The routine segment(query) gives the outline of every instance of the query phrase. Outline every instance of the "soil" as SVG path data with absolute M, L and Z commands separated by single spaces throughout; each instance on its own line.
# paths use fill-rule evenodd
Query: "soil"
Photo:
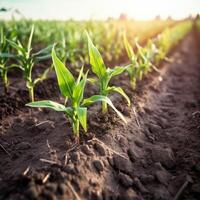
M 91 108 L 89 112 L 89 131 L 87 135 L 81 135 L 80 144 L 73 138 L 69 122 L 63 114 L 45 109 L 30 109 L 23 106 L 28 100 L 27 93 L 21 89 L 22 85 L 18 77 L 11 79 L 11 88 L 9 94 L 0 96 L 1 121 L 0 128 L 0 200 L 25 200 L 34 199 L 43 200 L 70 199 L 97 200 L 169 200 L 173 199 L 192 200 L 199 200 L 200 192 L 200 63 L 199 41 L 197 39 L 197 33 L 193 31 L 183 40 L 170 57 L 171 63 L 163 63 L 160 67 L 160 73 L 153 72 L 139 84 L 134 93 L 129 86 L 128 77 L 124 76 L 114 80 L 113 83 L 123 86 L 132 100 L 132 105 L 129 109 L 124 101 L 118 96 L 113 96 L 114 105 L 125 115 L 128 123 L 124 125 L 111 109 L 108 116 L 102 116 L 98 113 L 99 109 L 98 105 Z M 53 100 L 62 101 L 58 94 L 58 88 L 55 77 L 51 77 L 36 88 L 36 99 L 42 99 L 47 98 Z M 86 95 L 94 94 L 96 89 L 91 86 L 88 90 Z M 181 188 L 183 188 L 180 197 L 176 198 Z M 1 86 L 0 91 L 4 90 Z

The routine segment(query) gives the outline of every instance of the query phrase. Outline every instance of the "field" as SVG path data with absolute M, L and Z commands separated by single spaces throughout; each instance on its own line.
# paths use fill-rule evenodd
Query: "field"
M 19 21 L 0 21 L 0 156 L 0 200 L 27 200 L 31 199 L 48 200 L 72 200 L 172 200 L 198 200 L 200 195 L 200 95 L 200 23 L 200 19 L 139 21 L 110 19 L 106 21 L 33 21 L 24 19 Z

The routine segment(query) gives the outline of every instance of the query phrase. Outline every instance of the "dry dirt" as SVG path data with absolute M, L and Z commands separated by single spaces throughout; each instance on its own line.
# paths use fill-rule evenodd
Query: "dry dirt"
M 89 116 L 89 135 L 81 137 L 81 143 L 77 144 L 72 136 L 69 121 L 60 113 L 44 109 L 43 110 L 24 108 L 24 105 L 27 101 L 27 93 L 21 89 L 21 84 L 18 77 L 11 80 L 13 88 L 8 96 L 0 96 L 0 109 L 1 113 L 0 134 L 0 200 L 26 200 L 30 199 L 47 200 L 65 199 L 106 200 L 169 200 L 173 199 L 192 200 L 198 200 L 200 196 L 200 63 L 199 43 L 196 33 L 193 32 L 187 36 L 170 56 L 172 63 L 163 63 L 160 67 L 160 74 L 153 72 L 139 84 L 137 89 L 134 93 L 129 87 L 127 77 L 121 77 L 112 82 L 123 86 L 132 99 L 132 107 L 128 108 L 123 100 L 116 96 L 114 100 L 116 106 L 126 117 L 129 124 L 124 125 L 110 109 L 108 116 L 104 117 L 98 114 L 98 106 L 91 108 Z M 55 77 L 46 81 L 36 89 L 36 98 L 47 98 L 60 101 L 58 94 L 56 81 Z M 87 91 L 87 95 L 96 91 L 92 88 Z M 183 189 L 177 199 L 176 198 L 181 188 Z

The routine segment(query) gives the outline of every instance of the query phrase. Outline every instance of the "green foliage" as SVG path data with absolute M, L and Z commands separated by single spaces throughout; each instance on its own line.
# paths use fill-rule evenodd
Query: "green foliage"
M 11 52 L 11 47 L 9 43 L 8 44 L 7 39 L 14 40 L 16 39 L 16 34 L 15 30 L 9 30 L 6 32 L 1 26 L 0 31 L 0 74 L 4 84 L 5 92 L 6 93 L 8 92 L 8 88 L 9 84 L 8 77 L 7 75 L 10 70 L 15 67 L 17 67 L 17 66 L 13 64 L 11 65 L 7 64 L 9 60 L 14 58 L 15 57 Z
M 9 40 L 7 40 L 10 45 L 17 51 L 17 55 L 15 55 L 15 58 L 19 64 L 18 68 L 19 67 L 23 72 L 23 75 L 26 82 L 26 87 L 27 87 L 29 91 L 29 95 L 30 101 L 34 101 L 34 88 L 37 83 L 44 80 L 46 77 L 49 70 L 49 68 L 47 68 L 38 78 L 34 79 L 33 79 L 32 75 L 32 71 L 35 63 L 39 61 L 44 60 L 50 58 L 50 54 L 49 53 L 52 47 L 52 45 L 50 45 L 47 47 L 41 50 L 36 53 L 32 53 L 32 47 L 31 47 L 34 30 L 34 26 L 32 26 L 29 38 L 27 44 L 28 45 L 23 45 L 19 40 L 16 42 Z
M 106 68 L 106 67 L 100 53 L 96 47 L 94 45 L 88 33 L 86 33 L 88 41 L 88 47 L 90 62 L 91 67 L 93 72 L 98 78 L 99 94 L 107 97 L 110 93 L 115 92 L 116 92 L 123 96 L 126 100 L 129 106 L 130 106 L 130 100 L 128 96 L 125 93 L 122 88 L 113 86 L 111 87 L 110 88 L 109 83 L 112 78 L 113 77 L 121 74 L 129 67 L 127 66 L 125 67 L 117 66 L 113 68 Z M 103 102 L 102 105 L 102 112 L 103 114 L 107 113 L 107 102 Z M 119 115 L 120 117 L 122 116 L 120 115 Z
M 130 80 L 130 84 L 133 90 L 134 89 L 136 88 L 136 83 L 139 71 L 139 64 L 137 60 L 137 56 L 134 52 L 132 47 L 128 41 L 126 36 L 125 31 L 123 35 L 123 40 L 125 48 L 126 51 L 131 64 L 130 65 L 127 69 L 128 75 L 129 73 Z
M 133 49 L 130 43 L 129 43 L 125 34 L 124 32 L 123 39 L 126 52 L 131 64 L 127 71 L 129 75 L 130 79 L 130 83 L 133 89 L 135 89 L 137 80 L 141 80 L 143 76 L 144 75 L 145 75 L 153 69 L 158 72 L 160 71 L 155 67 L 154 63 L 155 65 L 159 64 L 159 62 L 165 59 L 171 48 L 177 44 L 188 32 L 191 28 L 192 23 L 190 21 L 186 21 L 179 24 L 172 28 L 164 30 L 160 35 L 152 41 L 153 40 L 148 41 L 146 46 L 144 47 L 140 46 L 138 42 L 136 41 L 135 40 L 135 45 L 137 49 L 137 53 L 134 53 Z
M 73 133 L 77 136 L 79 136 L 79 130 L 80 124 L 86 133 L 87 131 L 87 106 L 88 106 L 96 102 L 105 102 L 111 106 L 118 114 L 123 120 L 125 120 L 121 113 L 116 109 L 108 97 L 100 95 L 95 95 L 90 97 L 86 99 L 84 99 L 84 93 L 85 87 L 87 80 L 87 76 L 88 72 L 87 71 L 84 75 L 83 70 L 83 66 L 79 73 L 77 80 L 76 81 L 74 77 L 71 73 L 60 60 L 57 56 L 53 47 L 52 52 L 52 58 L 55 69 L 60 90 L 62 95 L 69 100 L 69 106 L 67 106 L 54 102 L 47 100 L 28 103 L 27 106 L 34 107 L 41 107 L 50 108 L 56 111 L 65 113 L 67 117 L 69 117 L 72 123 L 73 131 Z
M 109 105 L 125 123 L 126 121 L 123 115 L 117 110 L 108 96 L 112 93 L 117 93 L 123 96 L 130 106 L 130 100 L 122 88 L 114 85 L 109 85 L 112 78 L 126 72 L 129 74 L 131 86 L 135 89 L 137 81 L 140 80 L 153 69 L 158 71 L 154 64 L 158 64 L 165 59 L 171 48 L 177 44 L 188 32 L 192 26 L 191 21 L 184 21 L 171 28 L 166 29 L 157 37 L 152 40 L 149 40 L 146 46 L 141 46 L 146 38 L 150 38 L 159 32 L 165 27 L 171 26 L 175 22 L 154 22 L 152 23 L 140 22 L 140 25 L 132 21 L 120 21 L 110 20 L 106 22 L 94 22 L 92 21 L 78 22 L 73 21 L 63 22 L 52 21 L 47 23 L 42 21 L 36 21 L 36 30 L 33 25 L 30 33 L 29 28 L 32 21 L 25 20 L 17 21 L 14 20 L 6 22 L 0 21 L 0 73 L 4 83 L 6 92 L 9 84 L 7 76 L 8 71 L 15 67 L 21 69 L 29 92 L 31 102 L 26 106 L 35 107 L 43 107 L 52 109 L 58 112 L 64 112 L 70 120 L 72 124 L 74 134 L 79 136 L 80 126 L 87 132 L 87 114 L 88 106 L 99 101 L 102 105 L 102 112 L 106 114 Z M 61 95 L 69 101 L 63 105 L 49 100 L 34 102 L 34 89 L 35 85 L 46 78 L 50 68 L 47 69 L 37 77 L 33 76 L 33 69 L 36 63 L 51 58 L 52 58 Z M 80 66 L 86 63 L 90 63 L 92 71 L 96 76 L 96 79 L 88 77 L 88 72 L 84 73 L 82 67 L 80 71 L 77 80 L 65 65 L 68 61 L 73 66 Z M 89 80 L 97 85 L 99 90 L 98 94 L 84 99 L 84 93 L 87 81 Z M 119 59 L 124 58 L 123 53 L 124 46 L 131 64 L 124 66 L 117 66 L 109 68 L 105 65 L 104 61 L 110 63 L 127 62 Z M 33 52 L 33 48 L 38 43 L 42 45 L 52 43 L 52 41 L 57 43 L 59 59 L 51 45 L 37 52 Z M 94 39 L 95 45 L 87 33 L 87 43 L 83 40 L 81 32 L 86 29 L 90 30 L 90 34 Z M 138 34 L 140 37 L 140 44 L 134 39 Z M 123 31 L 128 34 L 123 36 L 123 43 L 121 39 Z M 33 44 L 33 33 L 35 39 Z M 89 51 L 89 61 L 87 55 Z M 50 54 L 51 48 L 53 53 Z M 199 20 L 197 25 L 199 28 Z M 26 45 L 23 41 L 27 41 Z M 56 30 L 63 30 L 61 32 Z

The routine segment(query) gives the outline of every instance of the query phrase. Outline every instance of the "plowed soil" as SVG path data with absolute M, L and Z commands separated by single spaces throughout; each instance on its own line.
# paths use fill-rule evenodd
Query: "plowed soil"
M 1 95 L 0 100 L 1 119 L 0 130 L 0 200 L 27 200 L 31 199 L 46 200 L 69 200 L 73 199 L 94 200 L 175 200 L 179 199 L 186 200 L 198 200 L 200 196 L 200 50 L 200 44 L 194 31 L 184 39 L 170 56 L 171 63 L 164 63 L 159 67 L 160 73 L 154 72 L 138 84 L 138 89 L 134 92 L 129 87 L 128 77 L 120 77 L 112 82 L 122 86 L 131 97 L 133 103 L 129 109 L 126 104 L 119 96 L 112 96 L 115 105 L 126 117 L 128 124 L 123 124 L 111 109 L 108 116 L 100 116 L 98 104 L 91 108 L 89 114 L 89 132 L 87 136 L 81 136 L 79 145 L 72 136 L 72 132 L 69 121 L 60 113 L 44 109 L 30 109 L 23 106 L 27 101 L 26 91 L 21 91 L 21 84 L 18 77 L 11 79 L 11 87 L 16 87 L 15 91 L 11 90 L 7 96 Z M 47 99 L 62 101 L 59 96 L 55 77 L 46 81 L 36 89 L 36 99 Z M 87 95 L 94 93 L 96 89 L 92 87 L 87 91 Z

